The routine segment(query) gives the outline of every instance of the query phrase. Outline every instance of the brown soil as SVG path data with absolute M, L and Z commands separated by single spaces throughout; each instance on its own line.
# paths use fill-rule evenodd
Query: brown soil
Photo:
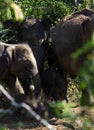
M 76 116 L 75 120 L 70 119 L 72 118 L 67 119 L 63 118 L 62 119 L 58 118 L 54 115 L 52 115 L 54 116 L 46 120 L 55 128 L 57 129 L 55 130 L 87 130 L 91 129 L 89 130 L 94 130 L 94 108 L 92 107 L 85 107 L 77 106 L 74 108 L 70 108 L 69 111 L 73 112 Z M 34 118 L 30 118 L 30 115 L 28 119 L 27 117 L 23 115 L 19 115 L 18 113 L 14 113 L 16 114 L 6 115 L 6 114 L 2 116 L 1 115 L 0 122 L 1 125 L 9 130 L 48 130 L 47 127 L 46 127 L 41 123 L 35 119 Z
M 90 107 L 83 107 L 79 105 L 79 97 L 76 95 L 79 95 L 79 90 L 78 92 L 77 86 L 73 85 L 75 84 L 73 83 L 72 82 L 71 89 L 67 90 L 69 91 L 68 94 L 69 104 L 65 103 L 65 107 L 63 111 L 63 114 L 65 110 L 66 112 L 66 116 L 65 116 L 61 118 L 57 117 L 53 111 L 53 107 L 49 112 L 49 116 L 47 119 L 47 116 L 45 118 L 49 123 L 50 124 L 57 130 L 94 130 L 94 106 Z M 23 110 L 20 111 L 20 114 L 18 109 L 15 113 L 9 114 L 1 114 L 0 112 L 0 130 L 33 130 L 49 130 L 43 124 L 35 119 L 32 115 L 30 117 L 30 114 L 26 114 L 27 112 Z M 70 103 L 74 103 L 74 107 L 70 107 L 66 105 L 68 105 L 72 104 Z M 41 112 L 41 108 L 38 108 L 39 111 L 42 115 L 43 117 L 43 112 Z M 70 115 L 71 116 L 67 116 L 68 111 Z M 0 104 L 1 106 L 3 105 L 1 104 Z M 5 128 L 7 129 L 2 129 Z M 45 114 L 47 115 L 47 113 Z M 73 117 L 75 118 L 72 118 Z

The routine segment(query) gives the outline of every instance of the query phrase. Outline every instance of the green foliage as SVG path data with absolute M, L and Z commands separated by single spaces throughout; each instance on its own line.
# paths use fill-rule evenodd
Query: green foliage
M 79 9 L 77 10 L 84 8 L 90 8 L 91 4 L 92 4 L 91 0 L 84 0 L 80 1 L 80 2 L 77 8 Z
M 73 54 L 73 57 L 76 58 L 84 54 L 85 56 L 86 54 L 86 59 L 83 66 L 80 70 L 78 74 L 79 76 L 79 84 L 82 91 L 85 91 L 83 90 L 87 89 L 87 91 L 90 91 L 91 96 L 92 95 L 94 95 L 94 32 L 91 39 L 91 40 L 84 44 L 84 46 Z M 85 98 L 83 99 L 82 100 L 82 105 L 85 101 Z
M 4 42 L 8 42 L 13 40 L 17 41 L 16 37 L 14 36 L 16 35 L 14 35 L 9 38 L 7 35 L 7 33 L 11 32 L 10 33 L 16 34 L 16 31 L 11 30 L 7 29 L 2 29 L 1 27 L 0 32 L 0 41 Z
M 0 130 L 6 130 L 8 129 L 0 125 Z
M 76 117 L 77 116 L 73 113 L 72 108 L 75 107 L 75 104 L 71 103 L 68 104 L 64 102 L 59 101 L 51 105 L 53 107 L 54 111 L 57 116 L 57 117 L 62 118 L 66 118 L 67 120 L 71 120 L 69 119 L 74 120 Z
M 94 128 L 94 126 L 87 117 L 84 117 L 83 120 L 82 129 L 85 130 L 89 130 L 87 129 L 93 130 Z
M 22 21 L 24 17 L 23 18 L 23 14 L 19 6 L 10 0 L 3 0 L 5 1 L 0 0 L 0 22 L 1 22 L 8 19 L 13 19 L 17 21 Z
M 22 9 L 25 16 L 26 17 L 34 17 L 44 19 L 47 23 L 54 24 L 60 19 L 64 17 L 64 16 L 74 12 L 74 11 L 79 10 L 83 8 L 88 8 L 93 7 L 93 3 L 92 0 L 79 0 L 79 1 L 77 0 L 77 2 L 74 0 L 48 0 L 42 1 L 44 0 L 19 0 L 21 1 L 17 0 L 12 0 L 19 5 L 20 5 L 21 9 Z
M 9 15 L 10 12 L 9 7 L 10 1 L 8 0 L 3 0 L 5 1 L 0 0 L 0 21 L 2 21 L 11 17 Z
M 48 22 L 46 23 L 50 23 L 51 25 L 51 23 L 55 24 L 58 20 L 62 18 L 66 15 L 69 14 L 71 9 L 70 8 L 66 3 L 59 1 L 52 0 L 51 2 L 47 2 L 46 5 L 46 9 L 43 14 L 43 19 L 44 19 Z
M 81 0 L 77 1 L 77 3 L 73 0 L 67 1 L 69 0 L 44 0 L 46 1 L 40 0 L 19 0 L 21 1 L 17 0 L 4 0 L 2 3 L 2 0 L 0 0 L 0 9 L 2 10 L 0 14 L 1 19 L 3 20 L 11 18 L 17 19 L 14 17 L 18 15 L 15 15 L 15 10 L 15 6 L 12 6 L 11 8 L 10 3 L 13 2 L 14 2 L 21 7 L 22 10 L 25 17 L 34 17 L 44 19 L 47 23 L 54 24 L 60 19 L 66 15 L 67 15 L 75 11 L 76 10 L 78 10 L 82 8 L 88 7 L 92 7 L 93 3 L 92 0 Z M 14 13 L 12 13 L 13 11 Z M 17 9 L 16 10 L 17 12 Z
M 47 22 L 50 23 L 55 23 L 57 20 L 70 13 L 70 7 L 64 2 L 60 0 L 59 1 L 55 0 L 44 0 L 46 1 L 40 0 L 36 0 L 38 1 L 32 0 L 32 1 L 30 0 L 26 1 L 28 0 L 23 0 L 19 1 L 17 0 L 13 0 L 18 4 L 19 4 L 23 11 L 26 17 L 30 17 L 30 16 L 43 19 Z

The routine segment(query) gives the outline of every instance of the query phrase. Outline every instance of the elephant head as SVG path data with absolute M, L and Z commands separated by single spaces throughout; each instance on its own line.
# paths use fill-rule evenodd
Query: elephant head
M 76 60 L 72 58 L 71 54 L 72 54 L 82 47 L 88 40 L 90 40 L 92 33 L 94 29 L 94 11 L 86 9 L 79 12 L 75 13 L 70 16 L 67 16 L 60 21 L 56 26 L 52 28 L 51 33 L 52 43 L 54 51 L 55 54 L 58 62 L 63 68 L 66 73 L 69 73 L 74 75 L 78 72 L 80 68 L 83 64 L 85 60 L 86 56 L 86 54 L 82 55 L 76 59 Z
M 44 50 L 44 41 L 45 41 L 47 37 L 46 34 L 47 36 L 47 31 L 45 25 L 44 27 L 43 21 L 40 20 L 35 18 L 30 18 L 26 20 L 22 23 L 20 31 L 21 37 L 21 41 L 25 41 L 28 42 L 29 46 L 31 47 L 33 52 L 36 59 L 40 74 L 43 70 L 44 60 L 45 55 Z

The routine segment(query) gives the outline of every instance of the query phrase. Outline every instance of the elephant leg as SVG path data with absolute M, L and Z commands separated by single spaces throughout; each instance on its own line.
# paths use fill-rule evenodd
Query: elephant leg
M 40 83 L 39 83 L 40 82 L 40 78 L 39 78 L 40 77 L 39 75 L 34 76 L 32 79 L 30 77 L 27 76 L 27 77 L 25 76 L 25 77 L 18 77 L 19 80 L 23 88 L 25 95 L 30 96 L 32 98 L 32 96 L 35 96 L 36 99 L 39 95 L 40 94 Z M 33 84 L 35 84 L 33 85 Z M 26 77 L 26 78 L 25 78 Z
M 19 92 L 18 88 L 16 86 L 16 77 L 12 75 L 8 75 L 8 77 L 7 78 L 3 80 L 7 86 L 8 89 L 11 95 L 14 95 Z
M 22 87 L 22 86 L 19 81 L 17 77 L 16 82 L 16 87 L 22 95 L 23 93 L 24 95 L 24 91 Z
M 40 75 L 38 73 L 37 75 L 33 77 L 34 84 L 35 88 L 35 95 L 34 93 L 35 97 L 39 97 L 39 96 L 41 92 L 41 82 Z
M 25 94 L 25 95 L 29 96 L 28 95 L 32 97 L 34 88 L 32 84 L 32 82 L 31 78 L 25 77 L 27 78 L 19 76 L 18 79 L 21 84 Z

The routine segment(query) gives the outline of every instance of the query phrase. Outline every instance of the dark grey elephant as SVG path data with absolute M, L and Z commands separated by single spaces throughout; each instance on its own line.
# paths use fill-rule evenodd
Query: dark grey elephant
M 66 73 L 69 73 L 73 75 L 77 74 L 77 73 L 82 65 L 86 57 L 86 55 L 81 55 L 77 60 L 73 59 L 71 54 L 74 52 L 76 52 L 77 49 L 81 48 L 84 44 L 85 43 L 91 38 L 92 33 L 94 29 L 94 12 L 93 10 L 85 9 L 81 11 L 73 14 L 71 16 L 67 16 L 63 19 L 52 29 L 51 33 L 52 43 L 54 50 L 54 52 L 57 58 L 59 65 L 61 65 Z
M 71 75 L 77 75 L 77 74 L 79 70 L 82 66 L 86 58 L 87 54 L 83 54 L 77 58 L 75 60 L 72 56 L 72 54 L 82 47 L 89 39 L 90 41 L 91 35 L 92 37 L 92 33 L 94 30 L 94 11 L 89 9 L 83 9 L 83 10 L 76 12 L 73 14 L 69 16 L 67 16 L 60 21 L 51 31 L 52 44 L 55 56 L 56 56 L 58 64 L 63 68 L 65 72 Z M 84 94 L 85 95 L 88 95 L 87 99 L 88 103 L 91 103 L 90 95 L 89 90 L 86 90 L 86 89 L 82 91 L 82 98 Z
M 41 73 L 43 72 L 44 60 L 45 55 L 44 48 L 45 50 L 44 46 L 44 42 L 47 38 L 47 29 L 43 21 L 33 18 L 31 18 L 26 20 L 22 23 L 20 31 L 21 37 L 21 41 L 25 41 L 28 42 L 29 46 L 31 47 L 35 57 L 38 65 L 39 71 Z
M 5 82 L 11 93 L 11 94 L 15 94 L 17 91 L 16 83 L 16 79 L 17 77 L 22 86 L 25 94 L 28 95 L 32 96 L 35 95 L 35 97 L 38 97 L 40 93 L 41 87 L 41 85 L 39 73 L 37 66 L 37 64 L 35 58 L 31 49 L 27 44 L 23 44 L 11 45 L 4 43 L 0 42 L 0 80 Z
M 67 84 L 68 86 L 67 82 L 68 84 L 66 77 L 66 76 L 62 70 L 62 68 L 60 67 L 53 67 L 51 68 L 50 68 L 44 71 L 41 77 L 41 82 L 44 94 L 46 95 L 46 101 L 48 97 L 48 99 L 51 99 L 56 101 L 60 100 L 63 101 L 61 100 L 66 100 L 68 103 L 67 94 Z

